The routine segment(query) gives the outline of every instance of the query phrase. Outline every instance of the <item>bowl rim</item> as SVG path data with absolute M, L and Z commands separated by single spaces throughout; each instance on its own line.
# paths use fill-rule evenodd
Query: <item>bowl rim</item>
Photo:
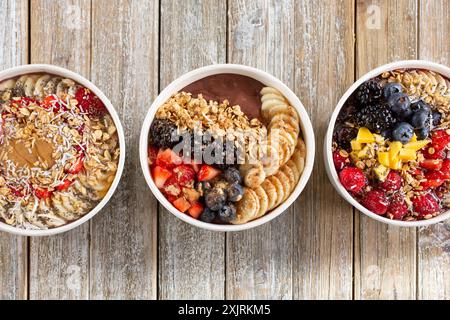
M 376 220 L 390 225 L 406 227 L 420 227 L 435 224 L 450 218 L 450 209 L 437 216 L 428 220 L 410 221 L 392 220 L 374 213 L 364 207 L 349 194 L 339 181 L 338 175 L 334 167 L 332 156 L 332 137 L 337 117 L 344 104 L 353 92 L 364 82 L 385 72 L 397 69 L 422 69 L 434 71 L 450 78 L 450 68 L 444 65 L 430 61 L 424 60 L 403 60 L 382 65 L 368 72 L 362 76 L 351 85 L 343 95 L 336 106 L 330 118 L 327 132 L 325 137 L 324 150 L 324 161 L 329 180 L 341 196 L 354 207 L 368 216 Z
M 0 81 L 26 74 L 37 73 L 46 73 L 65 77 L 73 80 L 94 92 L 101 100 L 105 105 L 114 122 L 118 133 L 120 153 L 117 172 L 113 181 L 107 193 L 99 203 L 88 213 L 76 220 L 62 226 L 50 229 L 41 229 L 37 230 L 31 229 L 22 229 L 0 222 L 0 231 L 4 231 L 10 233 L 23 236 L 47 236 L 59 234 L 73 229 L 88 221 L 98 213 L 109 201 L 117 188 L 123 172 L 125 160 L 125 140 L 124 131 L 118 114 L 110 101 L 102 91 L 89 80 L 77 73 L 62 67 L 48 64 L 29 64 L 13 67 L 0 71 Z
M 179 219 L 192 225 L 206 230 L 227 232 L 232 231 L 239 231 L 253 228 L 270 221 L 282 214 L 298 197 L 305 187 L 311 175 L 314 163 L 315 153 L 315 140 L 313 128 L 308 114 L 300 100 L 293 91 L 278 79 L 265 71 L 244 65 L 234 64 L 215 64 L 195 69 L 179 77 L 170 83 L 158 96 L 151 105 L 144 120 L 141 132 L 139 148 L 141 164 L 145 179 L 153 194 L 157 199 L 165 208 Z M 305 161 L 305 167 L 301 177 L 296 187 L 289 197 L 279 206 L 264 216 L 255 220 L 240 225 L 207 223 L 193 218 L 186 214 L 182 213 L 172 206 L 168 200 L 163 196 L 154 183 L 151 176 L 147 158 L 148 140 L 148 135 L 151 123 L 158 108 L 173 94 L 193 82 L 211 75 L 225 73 L 238 74 L 250 77 L 259 81 L 268 86 L 272 86 L 279 90 L 289 101 L 299 114 L 301 121 L 301 127 L 306 147 L 307 153 Z

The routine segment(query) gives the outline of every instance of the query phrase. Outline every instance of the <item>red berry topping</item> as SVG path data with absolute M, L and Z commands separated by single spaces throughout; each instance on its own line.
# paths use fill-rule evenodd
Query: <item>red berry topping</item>
M 398 173 L 394 171 L 390 171 L 385 181 L 380 184 L 381 188 L 385 191 L 395 191 L 400 189 L 402 184 L 403 180 L 399 173 Z
M 189 216 L 190 214 L 193 218 L 198 219 L 203 211 L 204 209 L 203 205 L 199 202 L 194 202 L 190 208 L 188 210 Z
M 346 190 L 356 193 L 362 190 L 363 187 L 367 184 L 367 180 L 362 170 L 358 168 L 354 167 L 346 167 L 339 173 L 339 177 L 342 185 L 343 185 Z
M 376 214 L 381 215 L 385 214 L 387 211 L 389 204 L 389 202 L 383 191 L 377 190 L 372 190 L 365 195 L 361 202 L 361 204 L 369 210 Z
M 47 189 L 38 188 L 34 190 L 35 195 L 40 199 L 46 199 L 51 197 L 52 192 Z
M 175 153 L 170 149 L 161 150 L 158 152 L 156 159 L 156 165 L 160 166 L 164 168 L 171 169 L 178 165 L 182 163 L 182 158 Z
M 221 173 L 221 171 L 212 167 L 208 165 L 202 165 L 198 173 L 198 181 L 207 181 L 211 180 L 216 177 Z
M 442 166 L 440 170 L 442 174 L 443 174 L 445 179 L 450 179 L 450 159 L 445 159 L 443 162 Z
M 442 166 L 443 162 L 443 160 L 441 159 L 427 159 L 420 163 L 420 165 L 421 167 L 428 170 L 440 170 Z
M 14 105 L 19 108 L 26 107 L 27 107 L 31 104 L 39 104 L 37 100 L 30 98 L 26 97 L 22 97 L 18 99 L 12 99 L 11 101 L 11 105 Z
M 41 102 L 41 106 L 46 109 L 53 109 L 54 111 L 58 111 L 61 109 L 62 105 L 60 99 L 55 95 L 49 95 Z
M 445 181 L 445 175 L 440 172 L 436 171 L 426 172 L 425 177 L 426 181 L 421 182 L 421 186 L 425 189 L 436 188 L 442 185 Z
M 149 146 L 148 149 L 148 158 L 149 164 L 150 166 L 154 166 L 156 163 L 156 159 L 159 152 L 159 149 L 153 146 Z
M 333 160 L 335 167 L 338 172 L 342 170 L 345 167 L 350 164 L 350 161 L 348 157 L 342 155 L 340 151 L 341 150 L 337 150 L 333 152 Z
M 163 191 L 165 194 L 168 199 L 170 194 L 170 196 L 179 196 L 181 192 L 181 188 L 178 183 L 176 176 L 172 174 L 167 180 L 164 185 L 163 187 Z
M 419 218 L 423 218 L 425 216 L 429 214 L 433 214 L 438 213 L 440 209 L 439 204 L 434 198 L 431 194 L 425 194 L 427 195 L 418 196 L 412 199 L 414 211 L 418 213 L 419 214 Z
M 57 190 L 60 191 L 66 190 L 72 183 L 72 181 L 68 179 L 66 179 L 54 188 Z
M 397 193 L 392 198 L 391 204 L 389 206 L 387 212 L 387 216 L 391 219 L 398 220 L 402 220 L 404 216 L 408 213 L 408 206 L 407 206 L 403 196 L 401 194 Z
M 159 166 L 155 166 L 152 171 L 152 174 L 153 180 L 156 186 L 161 189 L 162 188 L 163 188 L 165 183 L 170 176 L 172 176 L 172 172 Z
M 432 145 L 433 146 L 429 146 L 425 147 L 422 151 L 423 155 L 426 159 L 443 159 L 445 156 L 445 154 L 444 150 L 438 150 Z
M 84 164 L 84 156 L 82 155 L 80 155 L 76 161 L 70 168 L 71 169 L 66 170 L 67 173 L 72 174 L 76 174 L 80 172 L 83 168 Z
M 176 199 L 173 203 L 173 204 L 179 211 L 184 212 L 188 210 L 191 206 L 190 203 L 184 198 L 183 197 Z
M 78 102 L 78 105 L 82 112 L 85 112 L 92 116 L 97 117 L 101 116 L 106 113 L 106 108 L 102 101 L 92 92 L 88 89 L 83 87 L 76 92 L 75 97 Z
M 173 169 L 173 173 L 176 178 L 177 184 L 183 187 L 192 186 L 193 186 L 195 178 L 195 172 L 193 168 L 191 166 L 182 164 L 178 166 Z
M 449 146 L 450 142 L 450 135 L 444 130 L 439 130 L 432 133 L 432 144 L 435 150 L 442 150 Z

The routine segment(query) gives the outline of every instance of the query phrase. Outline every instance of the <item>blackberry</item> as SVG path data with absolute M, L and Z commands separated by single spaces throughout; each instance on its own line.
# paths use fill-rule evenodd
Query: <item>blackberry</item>
M 370 130 L 374 132 L 381 132 L 392 127 L 396 123 L 396 119 L 389 108 L 385 104 L 381 103 L 373 103 L 361 109 L 356 115 L 356 121 L 358 125 L 362 127 L 366 127 Z
M 177 126 L 169 120 L 163 119 L 155 119 L 150 127 L 150 131 L 149 136 L 150 144 L 159 148 L 173 148 L 180 140 L 178 133 Z
M 353 122 L 354 116 L 358 110 L 358 109 L 355 104 L 356 103 L 348 102 L 347 102 L 341 110 L 338 116 L 336 121 L 339 123 L 352 122 Z
M 357 137 L 358 129 L 354 127 L 340 126 L 338 126 L 334 134 L 335 136 L 335 140 L 339 146 L 340 147 L 344 149 L 349 149 L 351 140 L 355 139 Z
M 355 97 L 360 106 L 364 106 L 368 104 L 369 103 L 376 101 L 382 96 L 382 89 L 380 85 L 375 81 L 374 80 L 370 80 L 365 82 L 359 86 L 355 93 Z

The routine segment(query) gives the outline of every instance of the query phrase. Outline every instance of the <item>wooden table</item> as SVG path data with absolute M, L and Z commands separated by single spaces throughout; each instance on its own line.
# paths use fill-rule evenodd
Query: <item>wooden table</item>
M 432 227 L 418 229 L 394 228 L 374 221 L 357 212 L 339 197 L 330 184 L 324 170 L 321 147 L 329 116 L 340 97 L 355 79 L 376 66 L 399 59 L 427 59 L 450 65 L 450 0 L 359 1 L 179 0 L 144 1 L 74 0 L 2 0 L 0 4 L 0 68 L 30 63 L 49 63 L 69 68 L 89 78 L 106 93 L 120 114 L 125 129 L 127 148 L 126 166 L 119 188 L 109 205 L 91 221 L 66 234 L 45 238 L 23 238 L 0 233 L 0 299 L 112 299 L 117 298 L 184 299 L 450 299 L 450 223 L 441 223 Z M 287 212 L 270 223 L 250 231 L 226 234 L 202 231 L 180 221 L 159 206 L 144 181 L 138 159 L 138 139 L 144 115 L 159 91 L 180 75 L 199 66 L 228 62 L 255 66 L 274 74 L 294 90 L 308 110 L 316 131 L 317 144 L 316 165 L 307 189 Z

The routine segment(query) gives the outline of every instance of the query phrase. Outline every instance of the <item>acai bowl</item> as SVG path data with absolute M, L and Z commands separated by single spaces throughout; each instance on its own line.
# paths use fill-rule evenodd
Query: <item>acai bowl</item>
M 182 220 L 195 226 L 214 231 L 237 231 L 251 228 L 272 220 L 286 210 L 304 189 L 312 170 L 314 158 L 314 135 L 309 117 L 300 101 L 290 89 L 277 79 L 263 71 L 245 66 L 228 64 L 207 66 L 190 72 L 177 79 L 164 89 L 152 104 L 144 121 L 140 139 L 140 159 L 145 178 L 154 195 L 167 210 Z
M 338 192 L 351 204 L 365 214 L 379 221 L 393 225 L 410 227 L 430 225 L 449 218 L 450 194 L 450 108 L 450 69 L 446 66 L 426 61 L 401 61 L 382 66 L 369 72 L 352 85 L 340 100 L 331 118 L 325 141 L 325 163 L 330 180 Z
M 22 235 L 33 236 L 51 235 L 67 231 L 89 220 L 108 202 L 117 186 L 123 169 L 125 152 L 124 135 L 118 115 L 109 101 L 99 89 L 85 78 L 64 68 L 48 65 L 25 65 L 0 72 L 0 226 L 0 230 Z

